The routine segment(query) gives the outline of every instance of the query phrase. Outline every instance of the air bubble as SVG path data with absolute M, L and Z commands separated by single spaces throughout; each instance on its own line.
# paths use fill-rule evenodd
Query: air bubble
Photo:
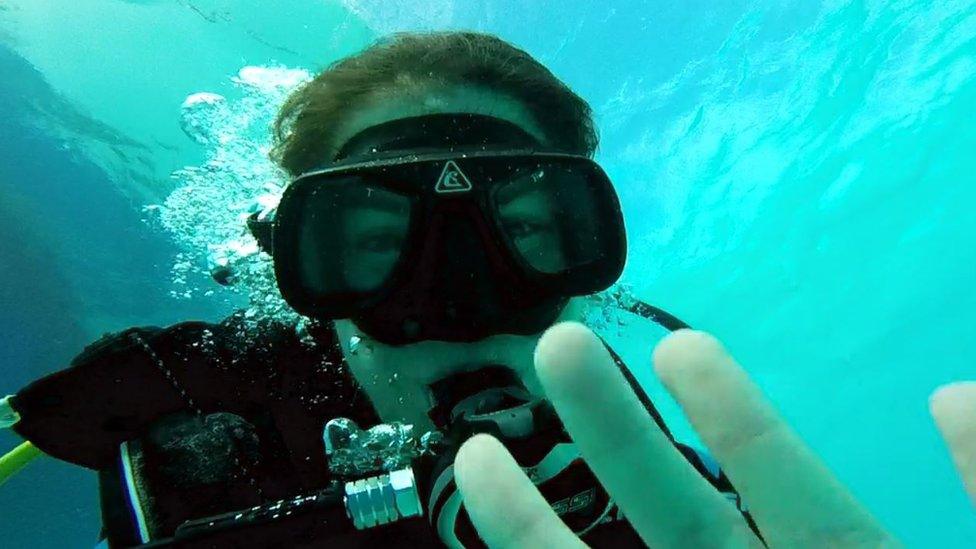
M 273 121 L 282 102 L 293 89 L 312 77 L 307 71 L 277 67 L 243 67 L 231 80 L 240 92 L 232 99 L 209 92 L 194 93 L 187 97 L 181 108 L 179 123 L 184 132 L 202 147 L 205 160 L 198 165 L 185 167 L 174 172 L 175 187 L 164 202 L 147 211 L 153 224 L 162 227 L 180 247 L 172 269 L 175 298 L 191 299 L 208 291 L 212 295 L 217 286 L 209 276 L 213 267 L 224 267 L 234 272 L 234 283 L 223 290 L 243 296 L 249 301 L 248 326 L 255 326 L 260 320 L 271 319 L 295 325 L 300 317 L 285 304 L 275 282 L 271 258 L 260 251 L 255 240 L 244 227 L 247 216 L 255 212 L 260 219 L 267 219 L 288 182 L 288 177 L 269 160 L 270 135 L 267 129 Z

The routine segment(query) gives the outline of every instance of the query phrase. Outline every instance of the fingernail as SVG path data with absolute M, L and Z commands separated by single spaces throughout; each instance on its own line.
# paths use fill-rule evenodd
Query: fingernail
M 666 336 L 655 348 L 652 357 L 653 368 L 657 376 L 665 383 L 675 380 L 677 376 L 688 373 L 687 370 L 707 366 L 715 362 L 716 358 L 728 358 L 728 353 L 717 338 L 706 332 L 688 329 L 680 329 Z

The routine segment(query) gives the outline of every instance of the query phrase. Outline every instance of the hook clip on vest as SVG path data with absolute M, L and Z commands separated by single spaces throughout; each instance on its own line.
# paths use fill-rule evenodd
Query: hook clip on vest
M 20 415 L 12 406 L 9 401 L 12 395 L 8 395 L 0 399 L 0 429 L 5 429 L 10 428 L 17 424 L 20 420 Z

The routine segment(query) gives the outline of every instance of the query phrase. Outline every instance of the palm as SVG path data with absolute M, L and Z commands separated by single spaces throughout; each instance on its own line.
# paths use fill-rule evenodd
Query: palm
M 714 337 L 684 329 L 669 336 L 654 350 L 655 371 L 682 407 L 700 436 L 742 495 L 770 547 L 886 547 L 899 545 L 799 438 Z M 535 356 L 537 373 L 556 409 L 589 465 L 646 543 L 653 547 L 759 547 L 763 545 L 742 518 L 741 514 L 692 468 L 650 418 L 596 336 L 580 324 L 564 323 L 551 328 L 540 341 Z M 584 545 L 560 520 L 500 443 L 487 436 L 476 436 L 464 444 L 455 462 L 457 480 L 469 513 L 481 536 L 491 547 L 578 547 Z M 976 479 L 976 427 L 973 422 L 976 390 L 971 384 L 940 391 L 933 399 L 932 411 L 966 480 Z

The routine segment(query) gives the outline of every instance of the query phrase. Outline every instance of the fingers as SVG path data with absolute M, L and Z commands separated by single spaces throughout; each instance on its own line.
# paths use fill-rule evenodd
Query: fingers
M 557 515 L 500 442 L 487 435 L 476 435 L 463 444 L 455 459 L 455 477 L 467 511 L 476 529 L 489 547 L 502 549 L 511 548 L 539 547 L 580 548 L 585 546 Z
M 535 359 L 537 372 L 547 394 L 589 466 L 647 544 L 653 547 L 740 547 L 760 545 L 733 505 L 724 499 L 685 459 L 656 425 L 598 338 L 581 324 L 568 322 L 555 325 L 544 334 L 537 347 Z
M 654 363 L 657 374 L 685 411 L 691 423 L 737 488 L 770 545 L 774 547 L 820 547 L 883 546 L 894 542 L 873 518 L 789 427 L 745 372 L 726 352 L 720 343 L 709 334 L 688 330 L 681 330 L 670 335 L 658 345 L 654 353 Z
M 949 447 L 950 453 L 972 502 L 976 505 L 976 382 L 959 382 L 941 387 L 934 392 L 930 398 L 929 407 L 936 424 Z

